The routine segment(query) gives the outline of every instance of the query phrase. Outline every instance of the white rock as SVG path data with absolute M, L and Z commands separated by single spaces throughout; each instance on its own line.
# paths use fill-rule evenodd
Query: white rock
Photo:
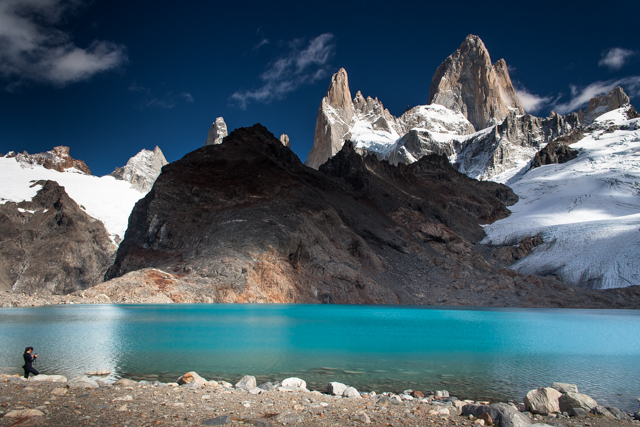
M 305 388 L 306 390 L 306 382 L 303 380 L 299 378 L 293 377 L 283 380 L 281 386 L 294 389 L 299 388 Z
M 539 414 L 546 415 L 560 412 L 559 399 L 563 394 L 554 388 L 539 388 L 534 390 L 529 391 L 524 398 L 525 409 L 535 414 Z
M 5 418 L 30 418 L 44 416 L 44 413 L 36 409 L 25 409 L 23 410 L 15 410 L 11 411 L 4 415 Z
M 37 381 L 48 382 L 65 383 L 67 382 L 67 378 L 61 375 L 49 375 L 41 374 L 36 376 L 30 377 L 30 381 L 32 381 L 39 382 Z
M 353 387 L 347 387 L 344 391 L 342 396 L 348 398 L 361 398 L 361 396 L 359 392 Z
M 338 382 L 330 382 L 327 387 L 327 392 L 332 395 L 342 396 L 347 387 L 345 384 Z
M 253 376 L 245 375 L 239 382 L 235 384 L 235 388 L 240 389 L 246 390 L 250 390 L 254 388 L 256 388 L 257 384 L 256 382 L 256 378 Z
M 110 374 L 110 371 L 106 370 L 97 370 L 95 371 L 89 371 L 85 372 L 85 375 L 90 376 L 106 376 Z

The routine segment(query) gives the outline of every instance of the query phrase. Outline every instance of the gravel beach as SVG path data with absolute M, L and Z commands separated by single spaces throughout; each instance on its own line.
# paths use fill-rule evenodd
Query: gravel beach
M 250 386 L 250 390 L 242 389 L 243 384 L 251 383 L 251 377 L 246 377 L 234 386 L 224 382 L 188 383 L 183 385 L 122 380 L 114 384 L 107 384 L 94 377 L 83 377 L 65 382 L 52 382 L 55 378 L 25 380 L 21 377 L 0 374 L 0 426 L 35 425 L 60 426 L 181 426 L 244 425 L 267 426 L 289 425 L 294 426 L 357 426 L 365 424 L 384 426 L 473 426 L 494 424 L 503 427 L 520 427 L 532 423 L 572 427 L 639 426 L 640 421 L 614 419 L 609 415 L 585 415 L 578 417 L 532 415 L 523 411 L 523 403 L 490 405 L 501 409 L 503 416 L 493 420 L 488 413 L 480 416 L 464 415 L 471 408 L 488 408 L 491 406 L 476 406 L 487 402 L 458 401 L 453 398 L 429 396 L 425 398 L 416 390 L 413 395 L 369 394 L 348 398 L 315 391 L 291 391 L 276 384 L 274 390 L 269 391 Z

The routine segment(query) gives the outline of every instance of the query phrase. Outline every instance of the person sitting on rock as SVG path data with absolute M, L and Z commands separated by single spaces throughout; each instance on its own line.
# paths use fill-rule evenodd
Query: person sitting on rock
M 38 356 L 37 354 L 31 354 L 33 351 L 33 347 L 27 347 L 24 352 L 23 356 L 25 363 L 23 367 L 24 371 L 24 378 L 28 379 L 30 373 L 34 375 L 39 375 L 39 373 L 32 365 L 35 361 Z

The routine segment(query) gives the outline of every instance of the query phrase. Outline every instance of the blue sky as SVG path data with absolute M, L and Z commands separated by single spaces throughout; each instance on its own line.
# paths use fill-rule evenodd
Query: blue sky
M 481 36 L 494 62 L 504 57 L 516 86 L 527 111 L 545 117 L 551 109 L 563 112 L 577 110 L 587 99 L 619 83 L 637 105 L 640 98 L 640 37 L 637 30 L 640 3 L 636 0 L 613 2 L 520 2 L 336 1 L 310 2 L 204 1 L 36 0 L 0 0 L 0 153 L 15 151 L 42 152 L 58 145 L 70 145 L 72 157 L 84 160 L 96 175 L 105 175 L 142 149 L 159 145 L 170 162 L 203 145 L 210 125 L 217 116 L 223 116 L 230 130 L 260 122 L 276 135 L 289 134 L 293 151 L 304 161 L 312 145 L 316 115 L 332 74 L 342 66 L 347 70 L 353 96 L 360 89 L 364 96 L 378 97 L 393 115 L 400 115 L 407 107 L 427 103 L 431 77 L 440 63 L 458 47 L 468 33 Z

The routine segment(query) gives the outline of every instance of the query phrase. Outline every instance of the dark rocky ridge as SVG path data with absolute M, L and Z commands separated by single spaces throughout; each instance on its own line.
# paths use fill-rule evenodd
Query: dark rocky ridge
M 89 288 L 102 281 L 103 272 L 113 263 L 116 247 L 110 240 L 108 233 L 101 222 L 89 216 L 68 196 L 63 187 L 52 181 L 40 181 L 35 184 L 43 186 L 32 200 L 18 203 L 10 202 L 0 205 L 0 290 L 12 290 L 16 292 L 47 294 L 66 294 L 77 290 Z
M 156 268 L 168 273 L 148 286 L 154 292 L 161 292 L 161 286 L 170 286 L 176 298 L 189 294 L 183 301 L 248 302 L 438 304 L 517 306 L 639 307 L 640 291 L 632 287 L 611 292 L 579 291 L 551 278 L 527 277 L 507 269 L 478 243 L 484 234 L 480 225 L 509 215 L 505 205 L 517 201 L 509 188 L 492 182 L 478 182 L 454 170 L 445 157 L 430 155 L 413 164 L 394 167 L 371 156 L 360 157 L 349 143 L 318 171 L 304 166 L 296 156 L 261 125 L 236 130 L 219 145 L 205 146 L 164 167 L 151 192 L 134 207 L 125 238 L 105 280 L 146 268 Z
M 562 164 L 574 159 L 578 156 L 578 151 L 568 146 L 579 141 L 585 136 L 584 131 L 578 129 L 573 131 L 568 134 L 563 135 L 553 140 L 537 153 L 532 160 L 531 168 L 538 167 L 549 164 Z

